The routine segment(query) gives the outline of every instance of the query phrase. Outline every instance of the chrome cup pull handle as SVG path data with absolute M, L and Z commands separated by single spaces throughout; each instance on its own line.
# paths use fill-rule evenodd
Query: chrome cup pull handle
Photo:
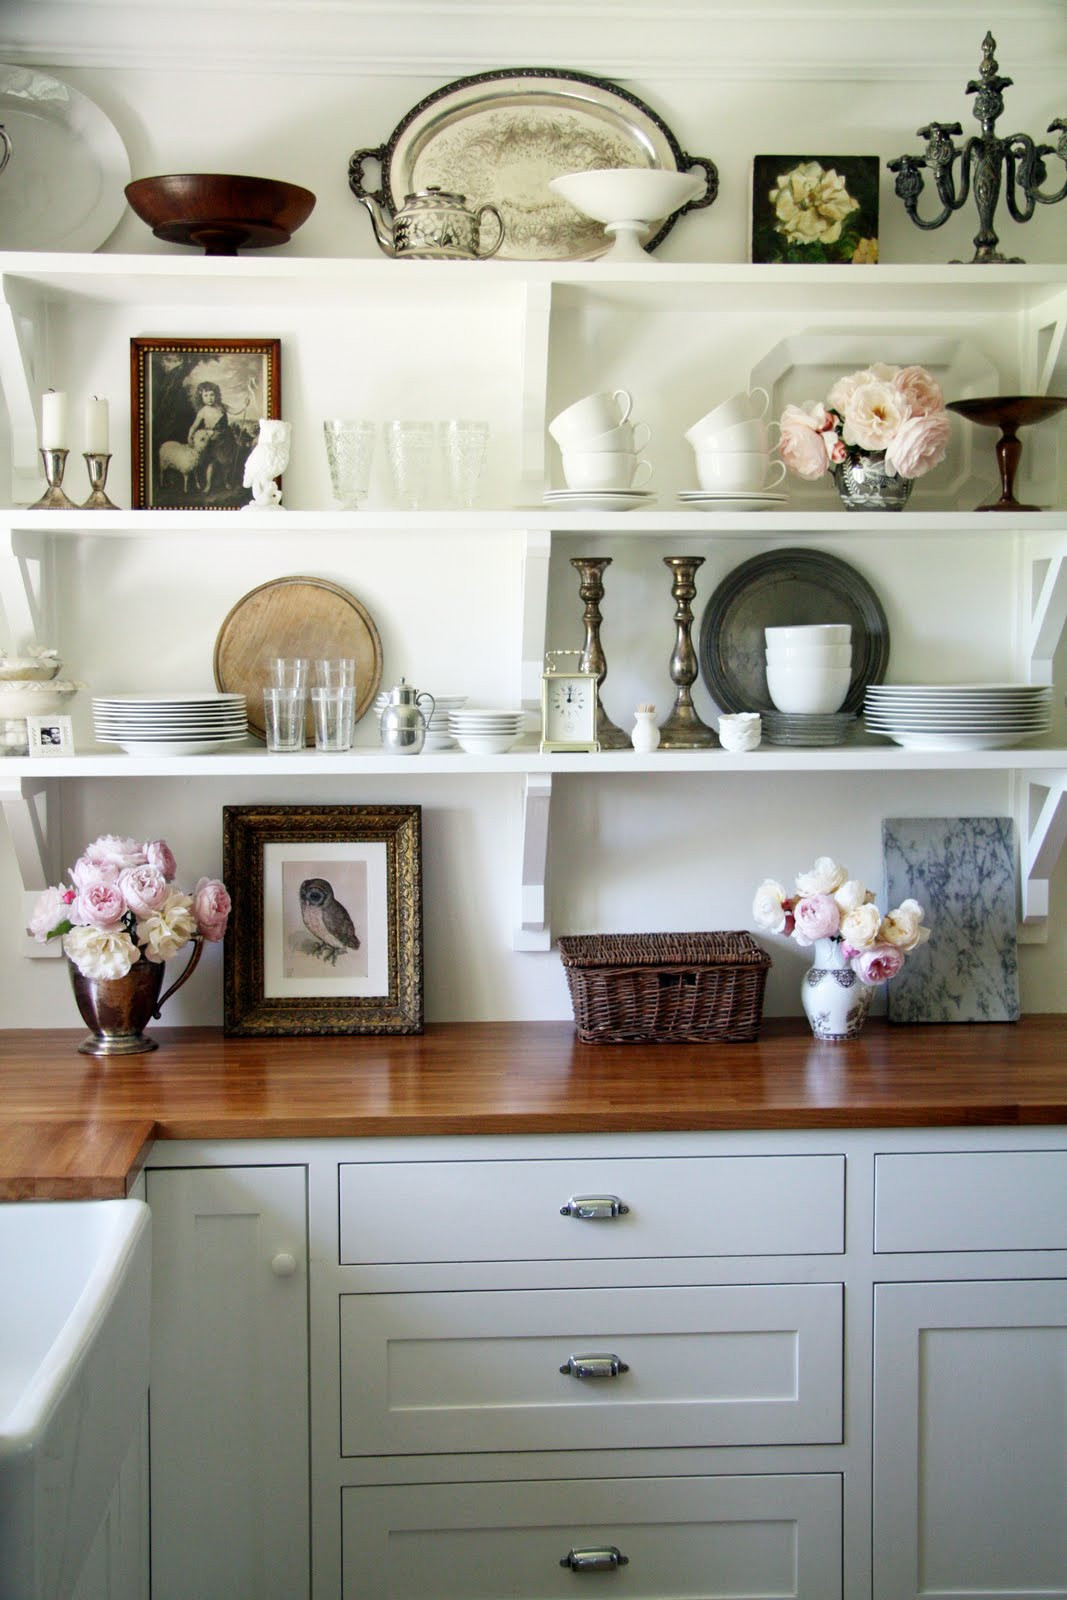
M 561 1374 L 584 1380 L 614 1378 L 629 1371 L 629 1366 L 613 1353 L 572 1355 L 559 1369 Z
M 610 1220 L 629 1213 L 629 1206 L 615 1195 L 577 1195 L 571 1197 L 560 1209 L 560 1214 L 579 1220 Z
M 627 1564 L 629 1559 L 615 1546 L 606 1546 L 581 1549 L 571 1549 L 565 1557 L 560 1560 L 560 1567 L 568 1567 L 576 1573 L 613 1570 Z

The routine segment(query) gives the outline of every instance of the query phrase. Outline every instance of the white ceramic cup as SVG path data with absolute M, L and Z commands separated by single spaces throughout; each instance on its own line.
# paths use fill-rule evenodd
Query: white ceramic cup
M 641 421 L 635 423 L 627 421 L 604 433 L 583 438 L 575 445 L 567 448 L 579 448 L 583 451 L 592 452 L 615 452 L 619 451 L 636 452 L 644 448 L 650 442 L 651 432 L 648 423 Z
M 759 451 L 768 452 L 774 443 L 770 430 L 779 428 L 776 421 L 767 422 L 759 418 L 752 418 L 700 437 L 699 449 L 701 453 L 712 452 Z
M 769 406 L 770 398 L 768 392 L 759 386 L 750 391 L 735 393 L 698 419 L 685 433 L 686 439 L 696 448 L 700 448 L 703 440 L 741 422 L 764 417 Z
M 768 647 L 776 645 L 825 644 L 847 643 L 851 642 L 851 624 L 825 624 L 769 626 L 764 628 L 765 642 Z
M 586 395 L 563 410 L 548 425 L 549 432 L 562 448 L 588 437 L 594 437 L 614 429 L 629 419 L 632 408 L 632 397 L 624 388 L 613 391 Z
M 807 714 L 826 714 L 838 711 L 847 696 L 851 681 L 850 668 L 795 668 L 768 665 L 766 670 L 767 686 L 770 697 L 777 709 L 784 712 Z
M 765 652 L 767 664 L 788 668 L 805 666 L 850 668 L 852 655 L 851 644 L 831 644 L 827 645 L 801 645 L 795 646 L 767 645 Z
M 564 476 L 569 488 L 583 490 L 626 490 L 639 488 L 648 482 L 652 474 L 652 463 L 646 458 L 638 458 L 633 452 L 587 452 L 583 450 L 563 451 L 562 460 Z
M 765 452 L 738 452 L 700 452 L 696 457 L 697 474 L 701 489 L 707 491 L 757 493 L 775 488 L 785 478 L 786 470 L 784 462 L 778 461 L 772 463 Z

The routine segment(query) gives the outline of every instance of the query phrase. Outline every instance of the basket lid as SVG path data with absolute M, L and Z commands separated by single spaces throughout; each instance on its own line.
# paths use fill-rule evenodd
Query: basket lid
M 661 964 L 700 966 L 731 964 L 770 966 L 770 958 L 747 931 L 718 930 L 699 932 L 622 934 L 598 934 L 559 936 L 557 943 L 564 966 L 587 967 L 657 965 Z

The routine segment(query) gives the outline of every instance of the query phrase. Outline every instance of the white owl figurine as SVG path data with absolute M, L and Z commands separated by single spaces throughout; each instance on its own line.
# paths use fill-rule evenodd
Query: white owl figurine
M 246 460 L 243 478 L 244 487 L 252 489 L 252 500 L 244 509 L 277 509 L 280 505 L 282 492 L 274 480 L 283 473 L 288 463 L 291 427 L 288 422 L 272 419 L 261 419 L 259 423 L 259 439 Z

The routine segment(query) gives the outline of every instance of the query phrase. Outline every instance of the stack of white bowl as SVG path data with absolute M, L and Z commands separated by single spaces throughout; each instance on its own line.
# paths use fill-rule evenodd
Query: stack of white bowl
M 449 712 L 447 730 L 465 752 L 482 755 L 505 753 L 521 738 L 525 725 L 525 714 L 522 709 L 476 708 L 466 707 Z
M 778 711 L 805 714 L 822 714 L 838 712 L 848 695 L 852 674 L 851 624 L 825 624 L 765 627 L 767 688 L 771 700 Z
M 589 394 L 570 405 L 549 422 L 549 431 L 561 451 L 563 474 L 569 490 L 590 492 L 638 491 L 647 483 L 652 473 L 652 462 L 638 454 L 650 440 L 648 423 L 630 421 L 632 398 L 628 391 L 619 389 L 613 392 Z
M 770 397 L 761 387 L 748 392 L 738 392 L 725 399 L 686 430 L 685 437 L 694 450 L 700 491 L 705 495 L 740 496 L 766 495 L 775 489 L 785 477 L 786 469 L 784 462 L 770 462 L 773 442 L 771 431 L 779 425 L 764 420 Z

